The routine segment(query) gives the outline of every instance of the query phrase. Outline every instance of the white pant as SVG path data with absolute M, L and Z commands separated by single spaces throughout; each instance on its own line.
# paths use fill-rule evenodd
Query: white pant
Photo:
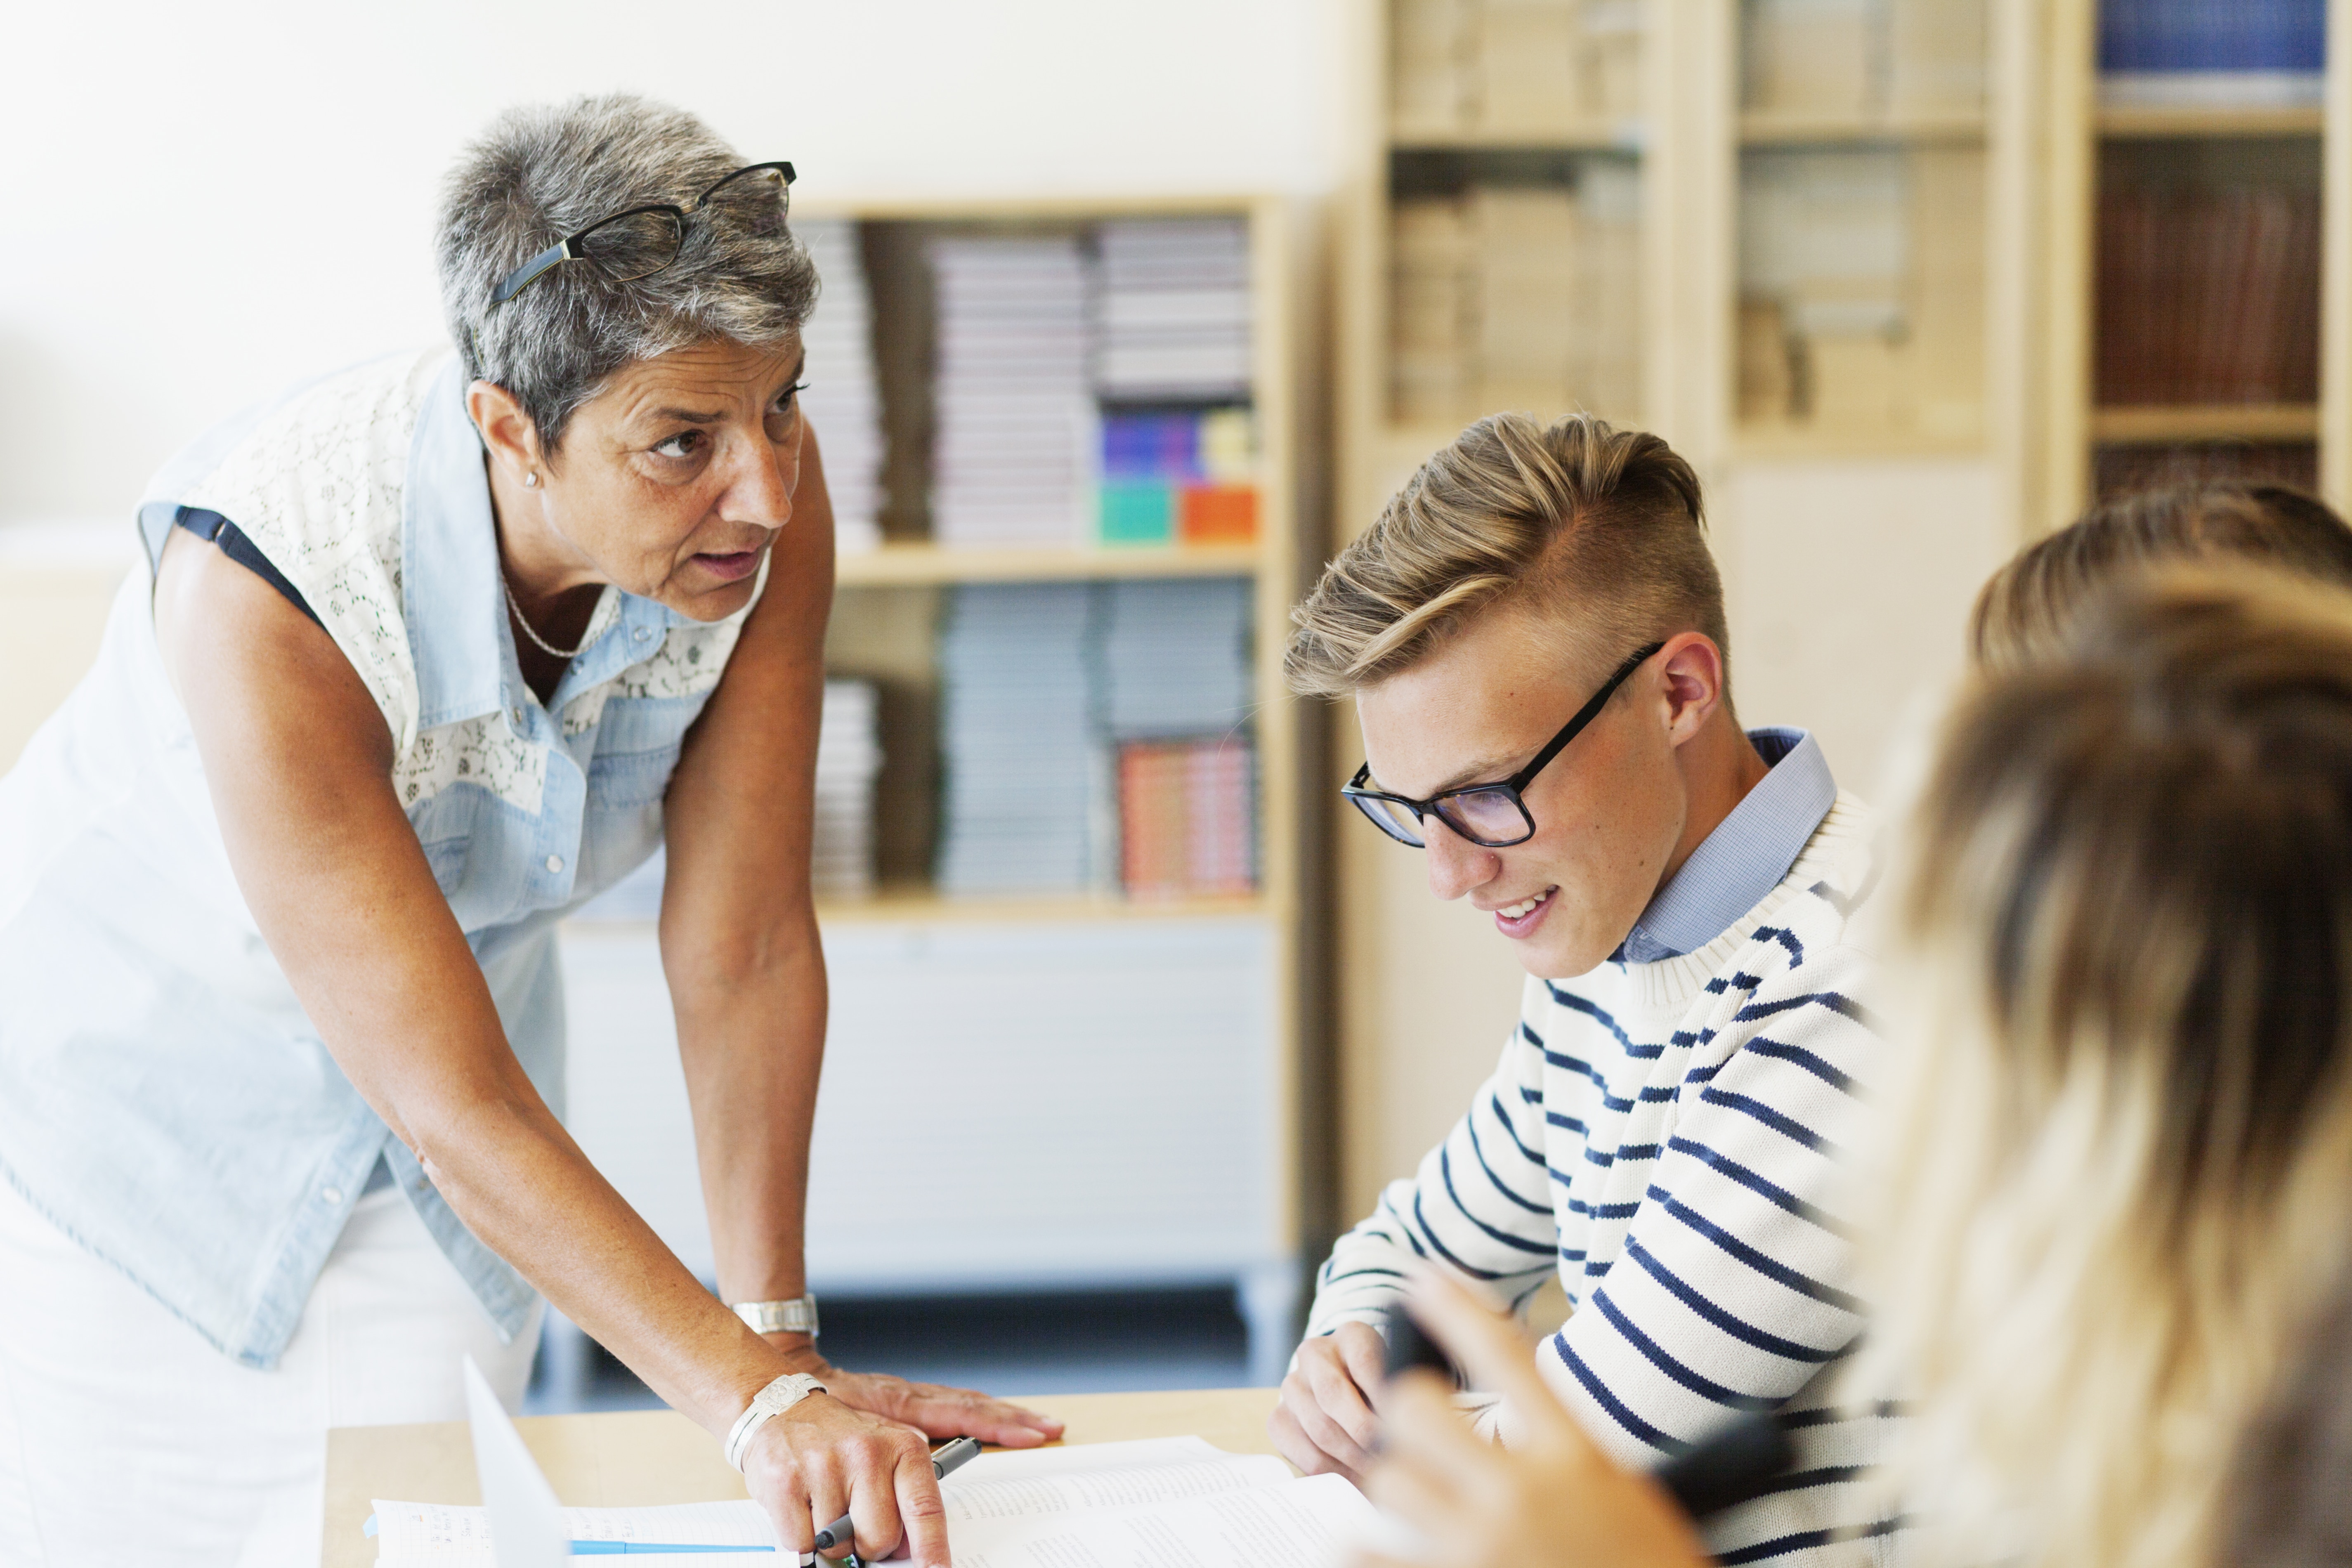
M 321 1550 L 324 1436 L 328 1426 L 462 1419 L 461 1356 L 470 1352 L 510 1409 L 520 1400 L 537 1341 L 537 1314 L 512 1345 L 500 1345 L 494 1326 L 395 1187 L 364 1195 L 326 1264 L 278 1369 L 263 1373 L 235 1363 L 125 1277 L 66 1237 L 0 1180 L 0 1563 L 8 1568 L 144 1568 L 159 1561 L 201 1568 L 315 1568 Z

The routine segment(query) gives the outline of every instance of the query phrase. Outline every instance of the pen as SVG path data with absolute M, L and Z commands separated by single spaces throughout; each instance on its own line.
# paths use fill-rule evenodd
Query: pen
M 935 1477 L 942 1479 L 981 1453 L 982 1446 L 975 1438 L 966 1436 L 954 1439 L 933 1452 L 931 1458 Z M 815 1535 L 814 1545 L 818 1551 L 827 1550 L 851 1540 L 853 1532 L 851 1516 L 845 1514 Z

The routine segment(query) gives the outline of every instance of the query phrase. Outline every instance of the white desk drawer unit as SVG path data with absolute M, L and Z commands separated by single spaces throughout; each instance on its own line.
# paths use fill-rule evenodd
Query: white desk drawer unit
M 1289 1191 L 1279 1116 L 1286 1099 L 1273 1026 L 1273 947 L 1265 921 L 1245 915 L 1019 923 L 858 920 L 826 926 L 831 1025 L 812 1157 L 808 1252 L 812 1289 L 821 1295 L 886 1295 L 1232 1283 L 1250 1334 L 1253 1377 L 1276 1382 L 1295 1342 L 1300 1273 L 1281 1209 Z M 567 1123 L 590 1157 L 686 1262 L 707 1279 L 715 1273 L 669 1001 L 649 924 L 573 922 L 563 934 L 570 1039 Z M 554 1376 L 578 1376 L 577 1333 L 559 1324 L 550 1348 Z

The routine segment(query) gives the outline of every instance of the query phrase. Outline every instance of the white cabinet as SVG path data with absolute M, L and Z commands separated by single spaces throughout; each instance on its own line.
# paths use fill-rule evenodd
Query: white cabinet
M 890 1294 L 1233 1282 L 1251 1331 L 1253 1373 L 1277 1379 L 1295 1334 L 1300 1266 L 1286 1239 L 1284 1054 L 1276 1048 L 1273 937 L 1263 917 L 1125 915 L 1087 921 L 836 921 L 825 928 L 832 1019 L 812 1158 L 808 1252 L 812 1289 L 821 1294 Z M 592 1160 L 698 1275 L 714 1273 L 671 1011 L 650 926 L 574 922 L 563 933 L 570 1039 L 567 1123 Z

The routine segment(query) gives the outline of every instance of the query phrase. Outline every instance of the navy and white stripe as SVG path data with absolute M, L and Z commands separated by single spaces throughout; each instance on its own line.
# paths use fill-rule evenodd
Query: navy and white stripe
M 1529 981 L 1517 1029 L 1471 1110 L 1412 1179 L 1391 1184 L 1374 1215 L 1339 1241 L 1324 1269 L 1308 1332 L 1327 1334 L 1346 1320 L 1377 1322 L 1408 1256 L 1436 1259 L 1517 1301 L 1556 1270 L 1575 1310 L 1538 1352 L 1543 1375 L 1607 1449 L 1628 1465 L 1652 1466 L 1747 1410 L 1782 1410 L 1790 1417 L 1800 1461 L 1785 1488 L 1718 1518 L 1707 1542 L 1726 1562 L 1806 1563 L 1838 1532 L 1873 1525 L 1856 1475 L 1879 1457 L 1891 1417 L 1880 1410 L 1846 1416 L 1826 1407 L 1826 1387 L 1861 1329 L 1849 1240 L 1835 1214 L 1841 1157 L 1859 1132 L 1858 1083 L 1870 1076 L 1879 1047 L 1862 995 L 1870 963 L 1848 930 L 1872 876 L 1868 810 L 1841 795 L 1777 886 L 1715 940 L 1689 954 L 1646 964 L 1612 962 L 1572 981 Z

